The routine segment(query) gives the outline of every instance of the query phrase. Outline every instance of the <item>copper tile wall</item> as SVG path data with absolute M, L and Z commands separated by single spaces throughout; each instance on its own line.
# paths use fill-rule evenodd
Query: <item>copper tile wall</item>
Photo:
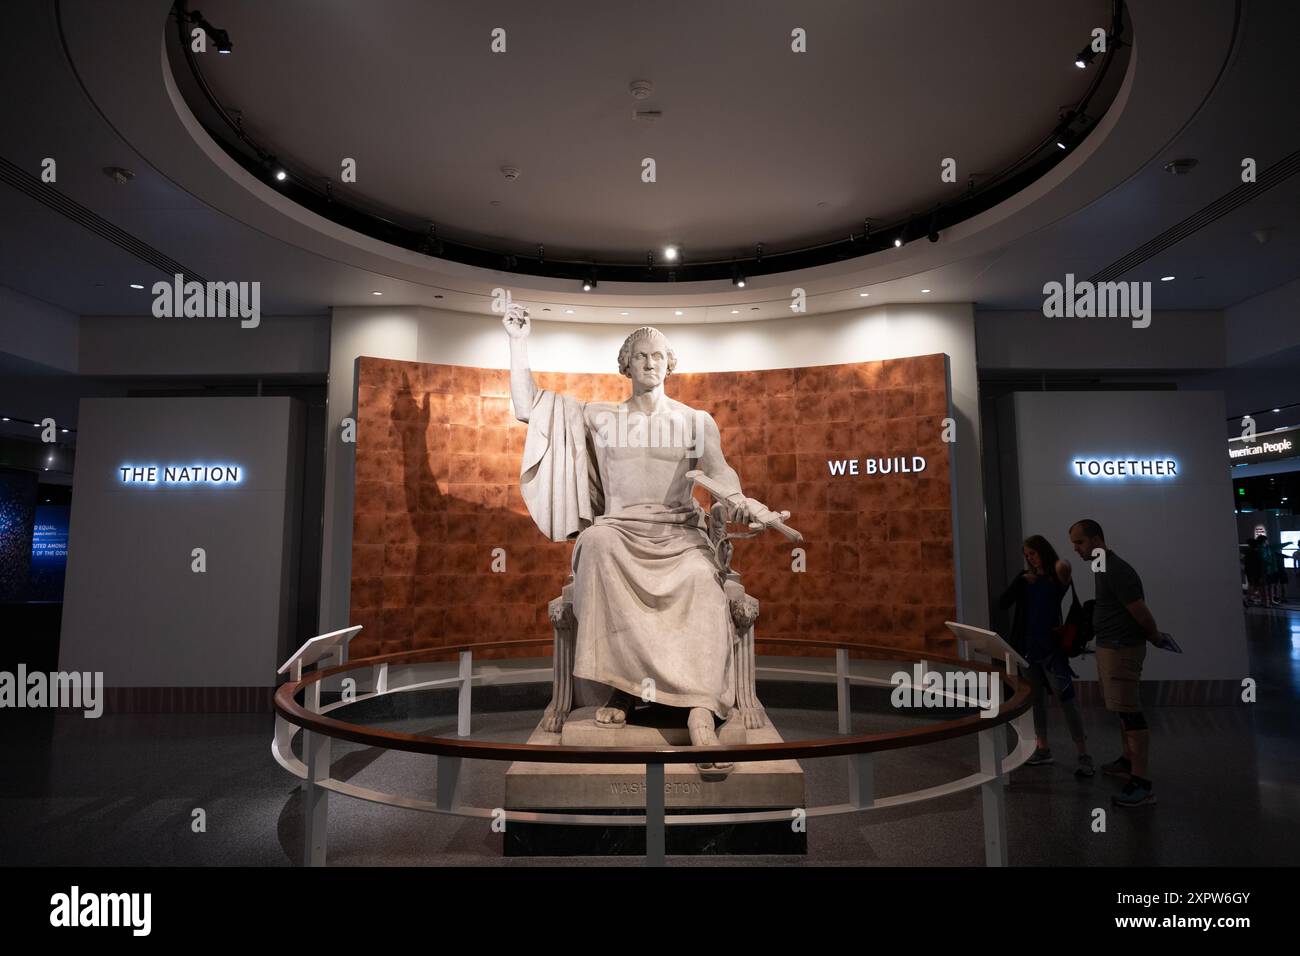
M 665 386 L 670 397 L 711 413 L 721 429 L 724 454 L 740 476 L 745 492 L 778 510 L 786 509 L 806 540 L 807 572 L 793 573 L 790 543 L 775 533 L 738 544 L 734 562 L 749 593 L 761 601 L 758 636 L 768 635 L 807 636 L 926 650 L 952 650 L 943 621 L 955 615 L 948 446 L 940 438 L 949 400 L 943 354 L 876 362 L 732 373 L 673 374 Z M 358 418 L 351 599 L 352 623 L 365 626 L 350 648 L 352 658 L 471 641 L 550 636 L 545 607 L 567 579 L 573 543 L 549 543 L 533 525 L 519 493 L 518 476 L 526 425 L 513 420 L 507 371 L 360 358 L 358 377 Z M 588 401 L 625 399 L 630 383 L 618 374 L 534 373 L 538 384 Z M 827 459 L 908 456 L 926 456 L 927 467 L 920 475 L 830 477 Z M 506 548 L 507 572 L 491 571 L 492 549 Z

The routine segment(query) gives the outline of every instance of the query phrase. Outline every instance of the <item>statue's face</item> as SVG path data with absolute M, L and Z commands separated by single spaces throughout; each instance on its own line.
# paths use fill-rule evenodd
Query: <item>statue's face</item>
M 667 373 L 668 355 L 668 344 L 666 338 L 658 334 L 649 334 L 638 339 L 633 343 L 629 360 L 629 372 L 634 383 L 646 388 L 652 388 L 662 383 Z

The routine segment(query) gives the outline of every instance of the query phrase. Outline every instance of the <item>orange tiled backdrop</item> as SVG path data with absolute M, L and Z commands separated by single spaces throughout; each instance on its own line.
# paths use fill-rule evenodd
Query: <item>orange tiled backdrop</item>
M 774 532 L 738 544 L 734 562 L 747 591 L 761 602 L 757 637 L 768 635 L 838 639 L 915 649 L 953 649 L 943 622 L 955 616 L 948 445 L 940 439 L 949 401 L 943 354 L 885 361 L 752 372 L 673 374 L 665 387 L 670 397 L 712 413 L 720 428 L 724 452 L 748 495 L 793 514 L 789 523 L 806 536 L 807 572 L 792 573 L 791 544 Z M 352 623 L 365 625 L 350 649 L 352 658 L 455 643 L 551 636 L 546 607 L 568 576 L 573 543 L 551 543 L 533 526 L 517 486 L 526 426 L 513 418 L 507 371 L 360 358 L 358 377 L 358 420 L 351 595 Z M 625 399 L 629 381 L 618 374 L 534 373 L 539 387 L 560 390 L 584 401 Z M 830 477 L 827 458 L 891 457 L 924 454 L 929 464 L 920 475 Z M 507 572 L 490 571 L 492 548 L 506 548 Z

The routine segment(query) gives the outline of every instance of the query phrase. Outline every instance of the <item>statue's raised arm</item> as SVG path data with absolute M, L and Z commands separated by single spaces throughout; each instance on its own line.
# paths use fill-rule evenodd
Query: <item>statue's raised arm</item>
M 516 419 L 528 425 L 521 462 L 520 491 L 535 524 L 551 541 L 563 541 L 575 536 L 592 522 L 600 510 L 603 500 L 597 472 L 587 453 L 587 437 L 583 403 L 571 397 L 537 387 L 528 362 L 527 339 L 532 329 L 527 308 L 511 303 L 503 317 L 503 324 L 510 339 L 511 362 L 510 381 L 512 403 Z
M 503 317 L 503 323 L 510 340 L 511 369 L 510 382 L 512 403 L 517 420 L 527 422 L 530 417 L 536 394 L 536 390 L 528 360 L 527 341 L 531 331 L 531 322 L 527 308 L 511 303 Z

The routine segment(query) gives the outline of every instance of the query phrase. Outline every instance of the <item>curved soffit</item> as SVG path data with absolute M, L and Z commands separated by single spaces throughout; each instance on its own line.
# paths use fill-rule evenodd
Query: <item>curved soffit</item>
M 91 0 L 59 0 L 66 45 L 84 87 L 108 122 L 149 162 L 184 189 L 247 226 L 325 258 L 396 279 L 480 299 L 486 313 L 492 288 L 507 285 L 518 300 L 558 305 L 651 307 L 664 305 L 741 306 L 788 300 L 791 285 L 807 288 L 810 312 L 842 308 L 843 293 L 875 286 L 987 254 L 1062 219 L 1100 197 L 1140 169 L 1178 133 L 1208 95 L 1230 51 L 1234 4 L 1213 4 L 1202 17 L 1188 17 L 1179 0 L 1130 0 L 1132 50 L 1127 73 L 1111 107 L 1084 143 L 1046 175 L 1003 203 L 945 231 L 939 243 L 918 242 L 860 259 L 755 279 L 742 291 L 725 281 L 682 284 L 600 283 L 599 294 L 575 291 L 573 281 L 521 276 L 432 259 L 347 230 L 300 207 L 239 166 L 208 136 L 181 97 L 167 60 L 165 31 L 174 30 L 166 0 L 153 0 L 108 11 Z M 106 31 L 119 42 L 103 44 Z

